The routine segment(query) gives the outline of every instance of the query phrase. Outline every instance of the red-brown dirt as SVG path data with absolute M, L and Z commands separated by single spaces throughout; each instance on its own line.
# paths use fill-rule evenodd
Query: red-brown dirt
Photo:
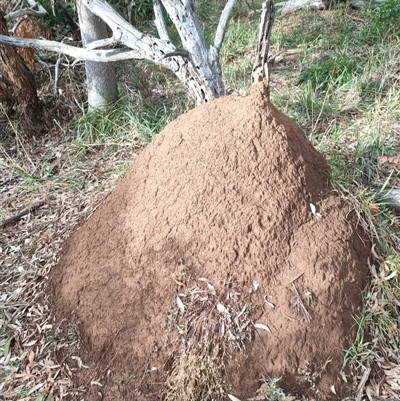
M 52 305 L 58 320 L 65 318 L 79 322 L 82 339 L 80 356 L 90 368 L 76 378 L 78 386 L 99 380 L 104 387 L 94 385 L 85 399 L 97 400 L 101 391 L 104 400 L 155 400 L 163 397 L 166 377 L 170 370 L 175 332 L 167 323 L 177 296 L 199 284 L 198 278 L 206 278 L 214 287 L 228 309 L 230 302 L 226 293 L 235 293 L 235 301 L 248 306 L 253 322 L 267 325 L 271 331 L 255 328 L 245 350 L 232 352 L 225 359 L 224 377 L 226 390 L 240 399 L 253 397 L 262 377 L 282 377 L 280 384 L 287 392 L 300 393 L 319 400 L 338 399 L 348 391 L 340 375 L 344 349 L 350 345 L 355 334 L 353 316 L 358 314 L 367 273 L 368 242 L 359 228 L 350 207 L 329 188 L 327 166 L 323 157 L 314 149 L 298 126 L 274 107 L 260 84 L 249 97 L 229 96 L 198 107 L 175 120 L 139 155 L 131 169 L 91 217 L 66 243 L 59 263 L 49 276 Z M 322 218 L 312 214 L 309 203 L 315 204 Z

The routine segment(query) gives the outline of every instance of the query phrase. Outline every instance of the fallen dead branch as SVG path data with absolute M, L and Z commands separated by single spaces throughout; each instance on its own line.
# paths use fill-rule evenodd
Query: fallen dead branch
M 0 227 L 3 228 L 8 225 L 20 220 L 22 217 L 31 213 L 41 207 L 47 203 L 44 201 L 40 201 L 30 206 L 13 216 L 9 218 L 4 220 L 0 223 Z

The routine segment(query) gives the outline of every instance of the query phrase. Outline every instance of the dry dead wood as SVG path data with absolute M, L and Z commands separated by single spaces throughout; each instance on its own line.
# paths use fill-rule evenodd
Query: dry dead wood
M 256 57 L 252 72 L 252 83 L 253 85 L 264 80 L 265 78 L 266 85 L 269 86 L 269 71 L 268 64 L 269 42 L 270 37 L 274 20 L 274 6 L 272 0 L 266 0 L 262 5 L 262 10 L 260 18 L 259 31 L 257 47 Z
M 6 226 L 18 221 L 24 216 L 32 212 L 41 207 L 45 204 L 45 201 L 40 201 L 30 206 L 18 213 L 11 217 L 4 220 L 0 223 L 0 227 L 3 228 Z

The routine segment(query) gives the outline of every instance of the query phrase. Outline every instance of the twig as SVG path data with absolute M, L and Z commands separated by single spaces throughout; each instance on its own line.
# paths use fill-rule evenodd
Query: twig
M 39 208 L 45 204 L 45 201 L 41 201 L 37 203 L 32 205 L 15 215 L 9 218 L 4 220 L 0 223 L 0 227 L 2 228 L 19 220 L 24 216 L 30 213 Z
M 16 175 L 15 177 L 11 177 L 11 178 L 0 182 L 0 186 L 2 186 L 6 185 L 11 182 L 17 179 L 18 178 Z
M 32 15 L 40 17 L 44 17 L 48 14 L 45 8 L 39 3 L 34 0 L 28 0 L 26 1 L 30 4 L 30 8 L 24 8 L 14 11 L 13 11 L 5 16 L 6 21 L 11 21 L 25 15 Z M 37 7 L 37 11 L 33 9 Z
M 356 401 L 361 401 L 367 380 L 368 380 L 371 372 L 371 368 L 369 367 L 367 367 L 364 372 L 362 377 L 361 380 L 358 385 L 357 392 Z
M 274 20 L 274 6 L 272 0 L 265 0 L 262 5 L 262 10 L 260 19 L 258 40 L 256 57 L 252 72 L 252 83 L 253 85 L 260 82 L 264 79 L 266 80 L 266 86 L 269 87 L 269 72 L 268 63 L 269 41 L 271 33 Z
M 26 48 L 33 48 L 41 50 L 47 50 L 67 55 L 75 58 L 81 60 L 101 62 L 112 62 L 133 59 L 141 59 L 144 57 L 136 50 L 125 48 L 104 50 L 98 49 L 88 49 L 72 46 L 57 42 L 43 39 L 21 38 L 5 36 L 6 35 L 0 35 L 0 44 L 4 45 L 8 45 Z
M 385 398 L 375 395 L 371 394 L 371 397 L 375 399 L 375 400 L 382 401 L 398 401 L 398 399 L 392 398 Z
M 296 287 L 294 283 L 292 283 L 293 288 L 295 292 L 297 300 L 297 306 L 298 308 L 303 310 L 304 315 L 307 321 L 310 322 L 312 318 L 311 317 L 310 313 L 309 313 L 304 305 L 304 304 Z
M 304 272 L 301 273 L 292 279 L 285 285 L 287 287 L 288 286 L 299 279 L 301 277 L 304 275 Z

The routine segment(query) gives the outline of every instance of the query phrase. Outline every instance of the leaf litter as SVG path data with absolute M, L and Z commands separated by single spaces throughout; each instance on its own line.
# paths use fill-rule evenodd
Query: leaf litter
M 254 328 L 264 326 L 255 324 L 251 319 L 251 306 L 242 304 L 241 294 L 233 289 L 229 279 L 222 288 L 226 289 L 218 294 L 214 286 L 206 278 L 201 278 L 183 293 L 178 295 L 170 314 L 169 325 L 178 333 L 175 343 L 172 368 L 167 378 L 166 400 L 187 401 L 193 401 L 211 399 L 222 399 L 227 394 L 226 384 L 223 379 L 225 358 L 229 356 L 232 350 L 244 351 L 246 343 L 252 341 Z
M 59 351 L 64 348 L 72 356 L 79 347 L 79 332 L 68 323 L 63 327 L 54 325 L 49 309 L 45 289 L 48 273 L 57 262 L 62 245 L 76 227 L 90 216 L 107 194 L 118 178 L 121 164 L 130 165 L 136 154 L 133 146 L 127 146 L 114 153 L 109 152 L 106 145 L 83 158 L 76 155 L 76 150 L 70 146 L 74 139 L 72 135 L 68 139 L 53 134 L 52 138 L 31 139 L 25 142 L 18 136 L 10 147 L 0 146 L 0 221 L 4 221 L 35 204 L 41 202 L 42 207 L 30 210 L 15 221 L 0 228 L 0 398 L 6 400 L 36 399 L 57 401 L 82 394 L 83 389 L 73 388 L 72 376 L 75 370 L 88 368 L 82 361 L 74 366 L 68 366 L 65 360 L 59 360 Z M 57 172 L 50 173 L 46 170 L 49 150 L 51 154 L 56 154 Z M 70 337 L 75 329 L 75 338 Z

